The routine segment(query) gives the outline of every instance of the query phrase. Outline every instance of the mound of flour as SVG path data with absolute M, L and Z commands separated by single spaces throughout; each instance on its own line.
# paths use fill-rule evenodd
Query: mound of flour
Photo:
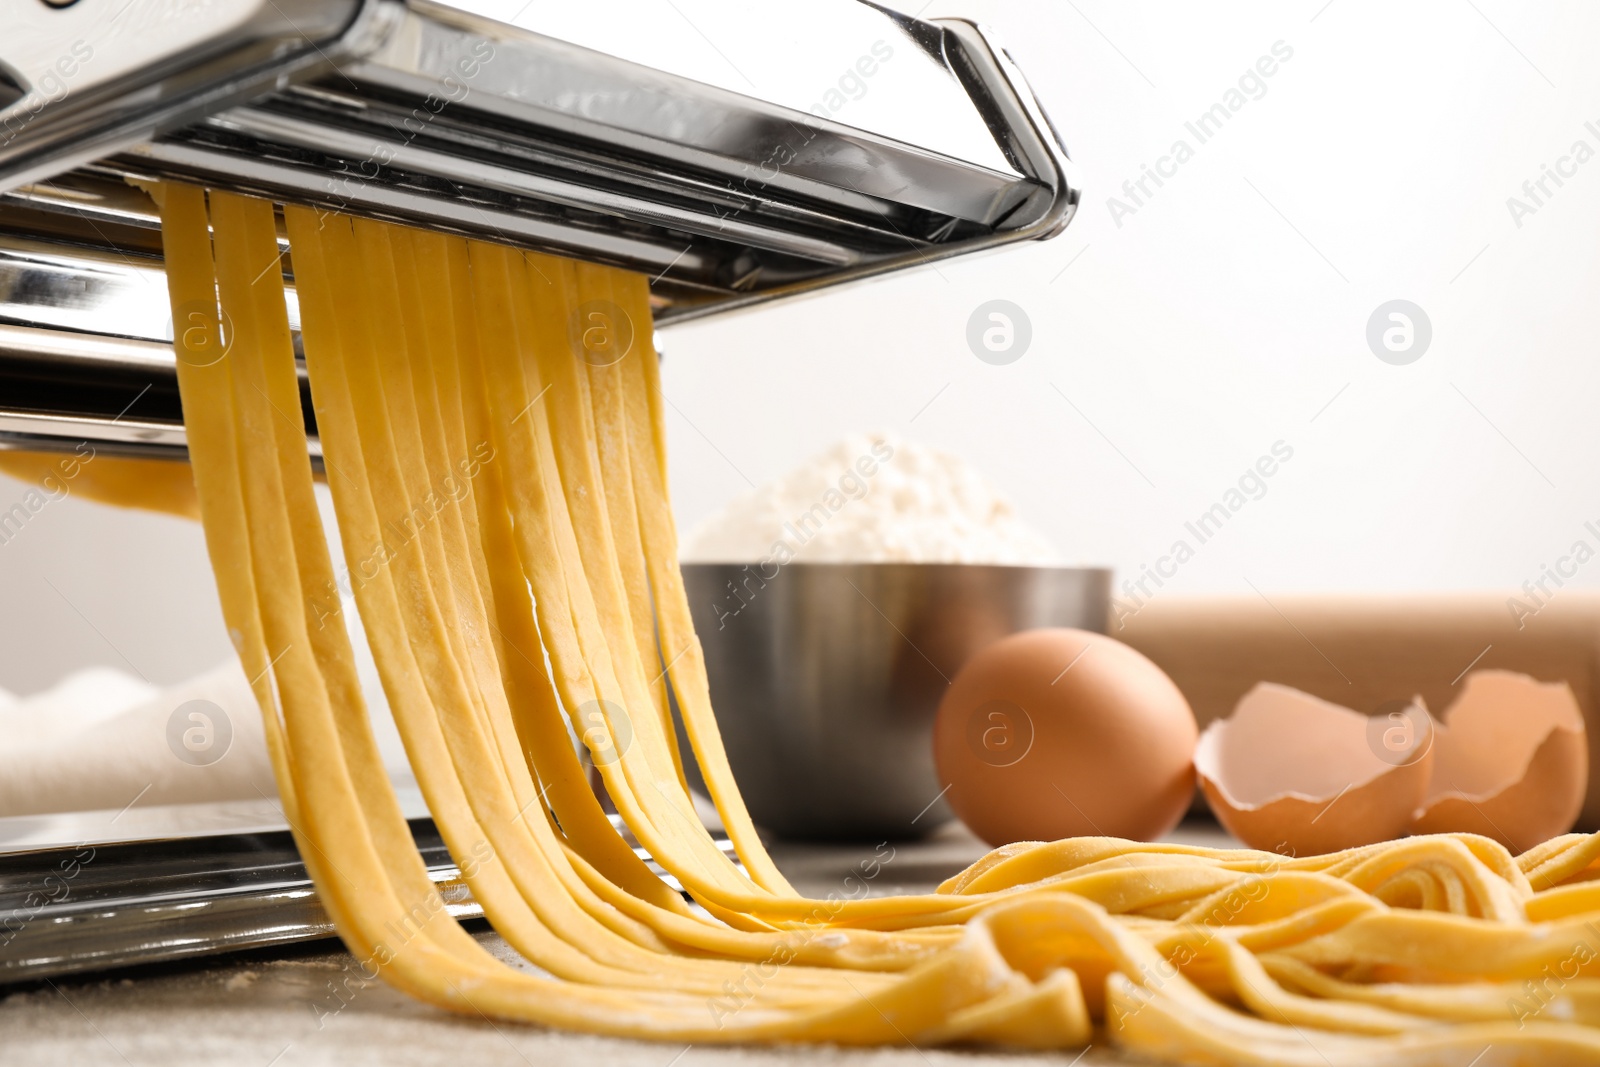
M 972 466 L 952 454 L 881 433 L 848 437 L 775 482 L 744 494 L 698 525 L 685 538 L 680 558 L 692 562 L 900 562 L 1049 565 L 1058 559 L 1047 539 L 1019 518 L 1010 502 Z

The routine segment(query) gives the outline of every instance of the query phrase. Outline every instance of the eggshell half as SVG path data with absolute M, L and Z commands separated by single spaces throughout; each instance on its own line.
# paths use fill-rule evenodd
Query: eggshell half
M 1404 836 L 1427 790 L 1433 759 L 1433 723 L 1418 697 L 1403 707 L 1403 727 L 1410 732 L 1403 750 L 1383 757 L 1373 739 L 1377 725 L 1364 715 L 1283 685 L 1260 682 L 1242 698 L 1229 718 L 1212 722 L 1200 737 L 1195 754 L 1196 771 L 1212 811 L 1227 829 L 1251 847 L 1298 856 L 1323 854 Z
M 1588 779 L 1588 754 L 1583 715 L 1567 682 L 1544 683 L 1524 674 L 1486 669 L 1467 675 L 1461 696 L 1443 713 L 1436 735 L 1432 782 L 1412 828 L 1415 833 L 1470 832 L 1490 837 L 1519 853 L 1571 829 L 1580 811 Z

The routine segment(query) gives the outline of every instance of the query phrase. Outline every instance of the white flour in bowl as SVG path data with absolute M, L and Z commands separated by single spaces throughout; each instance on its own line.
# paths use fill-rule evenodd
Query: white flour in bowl
M 846 438 L 777 481 L 743 494 L 694 528 L 684 540 L 680 558 L 688 562 L 894 562 L 1053 565 L 1059 560 L 1047 539 L 1017 516 L 1011 503 L 971 465 L 952 454 L 879 432 Z

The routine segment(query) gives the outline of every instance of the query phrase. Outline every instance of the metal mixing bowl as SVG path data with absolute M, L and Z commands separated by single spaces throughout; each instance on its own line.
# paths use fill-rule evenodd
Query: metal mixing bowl
M 894 840 L 920 836 L 951 818 L 932 764 L 931 730 L 938 704 L 950 680 L 969 656 L 988 643 L 1019 630 L 1052 625 L 1106 631 L 1112 576 L 1106 569 L 943 564 L 833 564 L 794 562 L 783 565 L 684 564 L 682 569 L 696 629 L 704 649 L 715 714 L 734 775 L 756 824 L 786 838 L 822 840 Z

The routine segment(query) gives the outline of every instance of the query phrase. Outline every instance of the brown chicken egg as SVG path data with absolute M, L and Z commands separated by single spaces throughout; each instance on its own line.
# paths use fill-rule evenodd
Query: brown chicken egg
M 1192 759 L 1198 731 L 1189 705 L 1172 681 L 1142 654 L 1107 636 L 1074 629 L 1038 629 L 1010 635 L 982 649 L 963 666 L 941 701 L 934 730 L 934 759 L 951 807 L 974 832 L 992 845 L 1078 836 L 1106 836 L 1150 841 L 1173 828 L 1189 805 L 1194 787 Z

